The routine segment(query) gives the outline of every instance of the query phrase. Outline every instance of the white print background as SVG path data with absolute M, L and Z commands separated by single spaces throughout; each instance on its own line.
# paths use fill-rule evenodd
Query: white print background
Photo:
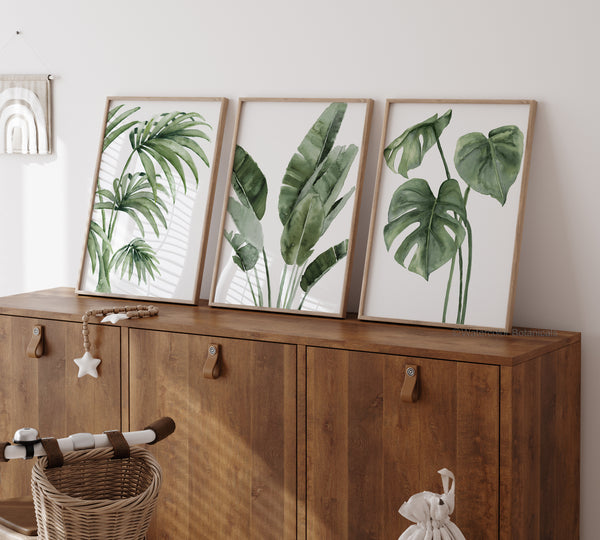
M 159 233 L 158 238 L 144 216 L 140 216 L 145 232 L 144 240 L 156 251 L 160 275 L 156 274 L 154 280 L 148 275 L 148 283 L 138 283 L 136 271 L 129 282 L 127 272 L 122 280 L 120 269 L 111 273 L 111 294 L 129 296 L 144 296 L 192 302 L 197 281 L 207 205 L 221 105 L 221 101 L 200 101 L 196 100 L 174 101 L 115 101 L 110 102 L 110 109 L 124 104 L 118 114 L 139 105 L 141 109 L 126 120 L 147 120 L 157 114 L 176 111 L 200 113 L 211 127 L 198 126 L 211 138 L 210 142 L 203 139 L 195 139 L 205 152 L 210 164 L 211 170 L 193 153 L 199 179 L 197 188 L 193 172 L 182 162 L 187 188 L 186 193 L 177 173 L 173 171 L 177 187 L 175 204 L 170 193 L 161 195 L 169 212 L 163 212 L 168 226 L 166 230 L 157 218 Z M 121 172 L 131 151 L 127 130 L 115 140 L 103 153 L 99 175 L 100 185 L 112 191 L 112 182 Z M 112 243 L 114 252 L 135 237 L 142 237 L 136 224 L 129 216 L 120 212 Z M 95 292 L 98 279 L 98 269 L 92 274 L 89 256 L 86 250 L 81 290 Z M 128 172 L 144 170 L 137 155 L 128 168 Z M 102 224 L 100 210 L 94 210 L 93 218 L 98 224 Z M 155 164 L 156 173 L 161 174 L 162 182 L 166 185 L 167 181 L 159 167 Z
M 504 206 L 490 196 L 481 194 L 472 189 L 467 204 L 467 211 L 473 234 L 473 260 L 465 321 L 466 325 L 501 328 L 506 324 L 523 168 L 523 163 L 515 183 L 511 186 Z M 368 275 L 363 302 L 363 314 L 368 317 L 441 323 L 444 299 L 451 261 L 431 274 L 428 281 L 419 275 L 408 271 L 394 260 L 393 255 L 404 238 L 405 233 L 396 238 L 388 253 L 383 240 L 383 229 L 386 224 L 389 204 L 395 190 L 408 179 L 391 171 L 383 162 Z M 408 128 L 429 118 L 436 113 L 440 116 L 452 108 L 452 119 L 439 138 L 452 178 L 458 180 L 463 195 L 466 185 L 454 168 L 454 154 L 458 137 L 471 132 L 481 132 L 487 137 L 490 130 L 504 125 L 517 125 L 527 139 L 529 105 L 515 104 L 391 103 L 385 142 L 381 151 Z M 445 179 L 445 170 L 438 150 L 435 144 L 426 154 L 420 166 L 408 172 L 409 178 L 422 178 L 428 181 L 433 193 L 437 198 L 440 185 Z M 449 301 L 446 323 L 455 323 L 458 300 L 459 267 L 457 258 Z M 463 245 L 464 272 L 466 273 L 468 251 L 466 235 Z M 414 249 L 404 263 L 407 267 L 412 257 Z
M 278 199 L 282 180 L 290 160 L 310 128 L 329 104 L 328 102 L 277 102 L 243 101 L 237 143 L 245 149 L 256 162 L 267 179 L 269 189 L 265 214 L 261 221 L 269 267 L 272 292 L 272 308 L 276 305 L 281 275 L 284 265 L 280 250 L 280 239 L 283 228 L 278 215 Z M 221 237 L 221 254 L 216 274 L 218 278 L 214 300 L 217 304 L 254 305 L 245 274 L 232 261 L 233 252 L 228 242 Z M 348 256 L 337 263 L 312 289 L 302 307 L 303 311 L 341 313 L 345 287 Z M 357 185 L 358 169 L 362 151 L 362 142 L 367 103 L 349 103 L 334 146 L 356 144 L 358 151 L 339 197 Z M 352 225 L 352 213 L 357 198 L 354 194 L 315 246 L 309 262 L 322 252 L 350 237 Z M 261 255 L 256 268 L 261 279 L 266 304 L 267 290 L 264 263 Z M 228 214 L 225 221 L 225 231 L 238 230 Z M 304 293 L 301 289 L 291 306 L 296 309 Z

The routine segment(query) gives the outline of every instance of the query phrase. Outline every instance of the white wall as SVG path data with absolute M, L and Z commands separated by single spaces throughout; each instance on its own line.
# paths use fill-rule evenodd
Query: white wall
M 409 2 L 386 0 L 303 0 L 294 4 L 280 0 L 219 0 L 209 3 L 196 0 L 75 2 L 66 0 L 15 2 L 1 1 L 0 46 L 19 28 L 38 54 L 14 39 L 0 54 L 0 73 L 50 71 L 58 76 L 54 86 L 55 154 L 48 157 L 0 156 L 0 295 L 55 286 L 75 286 L 79 268 L 106 95 L 225 96 L 233 100 L 228 118 L 209 254 L 214 253 L 216 230 L 221 205 L 237 96 L 373 97 L 376 101 L 360 222 L 359 250 L 364 251 L 385 97 L 478 98 L 529 98 L 539 100 L 514 321 L 518 325 L 583 331 L 582 418 L 582 539 L 596 539 L 596 488 L 600 480 L 600 425 L 598 421 L 600 369 L 600 296 L 597 283 L 600 264 L 600 237 L 596 214 L 600 197 L 598 114 L 594 104 L 600 93 L 598 20 L 600 4 L 593 0 L 507 0 L 493 3 L 476 0 Z M 363 257 L 355 261 L 350 309 L 357 308 Z M 201 293 L 208 295 L 213 258 L 210 254 Z

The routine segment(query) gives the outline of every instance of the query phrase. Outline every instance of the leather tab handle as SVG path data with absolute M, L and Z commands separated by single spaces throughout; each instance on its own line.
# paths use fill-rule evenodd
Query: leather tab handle
M 42 438 L 40 441 L 46 453 L 48 464 L 47 468 L 52 468 L 61 467 L 64 463 L 64 457 L 55 438 Z
M 401 400 L 408 403 L 417 402 L 419 395 L 419 369 L 417 365 L 407 365 L 405 367 L 405 376 L 401 392 Z
M 104 432 L 113 448 L 114 452 L 114 456 L 113 459 L 125 459 L 130 457 L 130 447 L 126 440 L 121 431 L 115 430 L 107 431 Z
M 32 336 L 28 346 L 26 353 L 29 358 L 39 358 L 43 356 L 44 350 L 44 327 L 40 325 L 35 325 L 32 330 Z
M 207 358 L 203 370 L 203 377 L 210 379 L 217 379 L 220 375 L 219 348 L 219 344 L 210 344 L 208 348 Z

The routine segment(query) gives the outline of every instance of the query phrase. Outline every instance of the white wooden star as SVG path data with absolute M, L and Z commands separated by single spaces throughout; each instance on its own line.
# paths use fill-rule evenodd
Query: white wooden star
M 120 320 L 127 319 L 128 317 L 126 313 L 114 313 L 107 315 L 102 319 L 102 323 L 106 322 L 110 322 L 114 324 L 115 324 Z
M 90 375 L 95 378 L 98 378 L 97 366 L 101 363 L 101 359 L 97 358 L 93 358 L 90 352 L 86 351 L 84 355 L 80 358 L 74 359 L 74 362 L 79 366 L 78 379 L 86 375 Z

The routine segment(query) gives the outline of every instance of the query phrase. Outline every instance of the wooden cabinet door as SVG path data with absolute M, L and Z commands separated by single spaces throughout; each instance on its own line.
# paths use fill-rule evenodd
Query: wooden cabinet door
M 310 540 L 377 539 L 396 539 L 411 523 L 398 514 L 398 508 L 413 494 L 425 490 L 442 493 L 441 480 L 437 470 L 449 468 L 456 476 L 456 505 L 452 519 L 460 527 L 466 538 L 494 539 L 498 537 L 499 419 L 499 368 L 494 366 L 314 348 L 307 349 L 307 535 Z M 406 364 L 419 365 L 420 394 L 417 401 L 408 403 L 400 399 Z
M 225 539 L 295 539 L 296 522 L 296 346 L 130 329 L 130 416 L 132 429 L 139 429 L 160 416 L 172 416 L 177 426 L 174 435 L 152 447 L 163 469 L 163 483 L 157 510 L 148 538 L 181 538 L 214 540 Z M 203 371 L 211 343 L 219 347 L 220 375 L 215 379 L 204 378 Z
M 22 427 L 36 427 L 42 436 L 64 437 L 77 432 L 99 433 L 108 429 L 117 429 L 121 428 L 120 375 L 120 329 L 113 327 L 90 325 L 91 353 L 102 360 L 98 369 L 99 379 L 88 376 L 78 379 L 78 366 L 72 361 L 84 354 L 81 330 L 81 324 L 10 316 L 0 316 L 0 440 L 11 440 L 15 431 Z M 30 472 L 33 461 L 14 460 L 9 463 L 0 463 L 0 499 L 30 494 Z M 26 352 L 35 325 L 43 325 L 44 337 L 44 349 L 41 358 L 29 358 Z

